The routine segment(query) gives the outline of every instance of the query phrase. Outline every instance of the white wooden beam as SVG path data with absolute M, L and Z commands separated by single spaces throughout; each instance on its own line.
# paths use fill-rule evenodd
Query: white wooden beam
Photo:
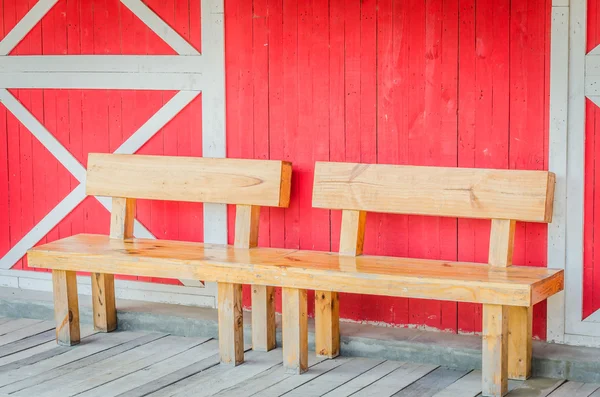
M 548 245 L 547 249 L 548 267 L 553 268 L 564 269 L 566 265 L 566 237 L 567 215 L 566 207 L 567 197 L 566 185 L 567 179 L 567 150 L 569 74 L 569 58 L 565 56 L 569 50 L 569 7 L 552 7 L 550 70 L 550 109 L 549 146 L 549 170 L 555 173 L 557 178 L 554 201 L 553 216 L 553 221 L 548 227 Z M 560 342 L 564 340 L 565 322 L 565 312 L 564 291 L 548 299 L 549 308 L 547 318 L 547 338 L 551 341 Z
M 202 96 L 202 109 L 203 115 L 210 115 L 210 117 L 202 117 L 202 144 L 204 157 L 226 157 L 225 100 L 225 58 L 224 35 L 224 6 L 222 0 L 201 0 L 202 25 L 202 50 L 206 75 L 211 77 L 205 80 Z M 227 206 L 222 204 L 204 204 L 204 241 L 210 243 L 227 244 Z
M 151 73 L 166 74 L 171 73 L 202 74 L 203 68 L 203 57 L 199 55 L 194 56 L 162 55 L 32 55 L 0 56 L 0 73 L 29 73 L 34 72 L 55 73 L 59 72 L 82 73 Z
M 140 0 L 120 0 L 127 7 L 151 29 L 155 33 L 180 55 L 199 55 L 200 53 L 165 22 L 159 17 L 145 4 Z
M 585 155 L 585 123 L 586 119 L 585 106 L 585 72 L 587 0 L 571 0 L 570 5 L 569 48 L 569 91 L 567 161 L 567 203 L 565 207 L 569 209 L 566 228 L 566 261 L 567 265 L 565 271 L 565 299 L 566 305 L 565 332 L 569 334 L 577 334 L 583 324 L 582 317 L 583 277 L 584 189 Z
M 0 55 L 8 55 L 19 43 L 41 20 L 46 14 L 59 0 L 39 0 L 0 42 Z
M 11 73 L 0 73 L 0 88 L 8 89 L 12 88 L 53 89 L 107 89 L 130 90 L 177 90 L 202 91 L 204 83 L 202 73 L 141 73 L 83 72 L 79 73 L 63 72 L 50 73 L 44 72 L 35 72 L 25 73 L 13 72 Z

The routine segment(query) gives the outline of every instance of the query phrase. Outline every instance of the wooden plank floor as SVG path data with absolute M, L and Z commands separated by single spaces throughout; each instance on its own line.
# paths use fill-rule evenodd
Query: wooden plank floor
M 115 332 L 107 334 L 96 333 L 88 326 L 82 327 L 82 343 L 74 347 L 62 347 L 54 344 L 53 323 L 37 320 L 0 318 L 0 397 L 14 396 L 31 397 L 59 397 L 78 396 L 82 397 L 201 396 L 283 396 L 294 397 L 326 396 L 330 397 L 361 396 L 476 397 L 481 393 L 481 375 L 479 371 L 467 371 L 422 364 L 350 357 L 341 357 L 330 360 L 310 356 L 308 373 L 301 375 L 288 375 L 282 367 L 282 355 L 280 349 L 265 353 L 246 350 L 246 363 L 237 367 L 219 365 L 218 342 L 208 338 L 188 338 L 149 332 Z M 600 384 L 585 384 L 545 378 L 536 378 L 523 382 L 510 382 L 510 397 L 579 397 L 600 396 Z

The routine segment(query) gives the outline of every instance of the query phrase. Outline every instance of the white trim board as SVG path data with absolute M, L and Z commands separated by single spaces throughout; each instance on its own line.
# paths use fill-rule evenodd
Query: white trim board
M 204 76 L 200 73 L 141 73 L 83 72 L 79 73 L 61 72 L 52 73 L 40 72 L 32 72 L 28 73 L 0 73 L 0 88 L 11 89 L 108 89 L 131 90 L 166 90 L 189 91 L 201 91 L 204 86 Z
M 120 299 L 139 300 L 159 303 L 180 304 L 188 306 L 195 306 L 215 308 L 216 284 L 212 283 L 206 283 L 206 288 L 201 288 L 171 285 L 116 279 L 115 284 L 115 296 Z M 0 270 L 0 287 L 20 288 L 20 289 L 52 292 L 52 282 L 51 273 L 47 272 L 24 271 L 20 270 Z M 89 276 L 77 276 L 78 290 L 79 295 L 91 295 L 91 281 Z
M 211 70 L 210 77 L 205 80 L 205 87 L 202 94 L 203 114 L 211 117 L 202 117 L 202 127 L 203 133 L 202 140 L 203 156 L 222 158 L 226 157 L 225 66 L 224 4 L 223 0 L 201 0 L 202 16 L 202 49 L 206 62 L 205 66 L 207 71 Z M 205 203 L 203 207 L 204 211 L 204 241 L 208 243 L 227 244 L 227 205 L 221 204 Z
M 0 56 L 0 73 L 30 73 L 34 72 L 55 73 L 136 73 L 143 74 L 147 73 L 166 74 L 180 73 L 189 74 L 202 74 L 204 67 L 202 55 L 192 56 L 152 55 L 24 55 L 20 56 L 12 55 L 10 56 Z
M 556 7 L 552 8 L 551 40 L 550 105 L 549 144 L 549 169 L 556 174 L 556 182 L 553 212 L 553 222 L 548 225 L 548 242 L 547 253 L 548 267 L 560 269 L 564 269 L 566 264 L 566 232 L 567 216 L 566 205 L 567 193 L 566 189 L 567 173 L 567 143 L 568 119 L 569 59 L 563 55 L 568 53 L 569 47 L 569 8 L 564 6 Z M 547 339 L 551 341 L 560 342 L 564 340 L 564 322 L 565 312 L 564 291 L 548 299 L 549 310 L 547 316 Z

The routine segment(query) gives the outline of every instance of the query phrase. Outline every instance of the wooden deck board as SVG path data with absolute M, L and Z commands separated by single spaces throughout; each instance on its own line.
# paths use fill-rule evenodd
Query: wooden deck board
M 219 364 L 218 341 L 206 338 L 188 338 L 142 332 L 95 333 L 90 326 L 83 326 L 81 344 L 73 347 L 56 346 L 52 334 L 43 321 L 0 318 L 0 338 L 9 341 L 0 346 L 0 396 L 78 397 L 207 396 L 265 397 L 294 396 L 360 397 L 365 396 L 474 397 L 481 393 L 481 371 L 462 371 L 431 365 L 362 358 L 340 357 L 329 359 L 309 354 L 309 371 L 302 375 L 287 374 L 282 365 L 282 352 L 280 348 L 267 352 L 254 352 L 246 345 L 245 363 L 236 367 Z M 533 377 L 525 382 L 509 381 L 509 397 L 600 397 L 600 385 Z M 15 332 L 25 336 L 20 338 L 10 335 Z
M 596 384 L 575 382 L 566 382 L 548 396 L 553 397 L 586 397 L 593 396 L 595 392 L 600 389 L 600 384 Z M 600 395 L 600 393 L 597 394 Z

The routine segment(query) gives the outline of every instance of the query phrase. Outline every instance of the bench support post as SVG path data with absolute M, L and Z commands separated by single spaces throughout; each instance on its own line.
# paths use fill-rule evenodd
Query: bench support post
M 111 332 L 117 328 L 117 321 L 114 286 L 114 275 L 110 274 L 92 273 L 91 277 L 92 287 L 92 300 L 94 323 L 94 329 L 103 332 Z
M 315 291 L 315 349 L 317 355 L 332 358 L 338 356 L 340 351 L 339 310 L 339 297 L 337 292 L 327 291 Z M 340 256 L 356 257 L 362 255 L 364 239 L 366 219 L 366 212 L 357 210 L 343 210 L 340 237 L 340 243 L 339 252 Z
M 483 306 L 482 371 L 482 395 L 486 396 L 501 397 L 507 393 L 508 387 L 508 306 L 485 304 Z
M 532 307 L 518 307 L 509 307 L 508 316 L 508 325 L 509 329 L 508 344 L 508 378 L 516 380 L 527 380 L 531 375 L 532 347 L 532 315 L 533 311 Z
M 252 291 L 252 342 L 253 350 L 258 351 L 269 351 L 276 348 L 276 332 L 275 309 L 275 288 L 270 286 L 264 286 L 254 285 L 251 287 Z
M 308 328 L 307 305 L 307 291 L 303 289 L 288 288 L 284 287 L 282 290 L 282 328 L 283 350 L 283 362 L 287 372 L 297 374 L 301 374 L 307 371 L 308 367 Z
M 252 342 L 253 350 L 262 351 L 270 351 L 276 347 L 276 331 L 275 312 L 274 287 L 253 285 L 251 286 L 252 296 L 251 294 L 252 309 Z M 234 244 L 235 248 L 241 248 L 248 249 L 257 247 L 258 243 L 258 239 L 260 215 L 260 206 L 250 205 L 236 205 L 235 237 Z
M 339 323 L 339 298 L 337 292 L 325 291 L 315 291 L 315 338 L 316 354 L 320 356 L 332 358 L 339 355 L 340 342 Z
M 524 380 L 530 377 L 531 373 L 532 347 L 532 308 L 520 307 L 508 307 L 508 379 Z M 488 263 L 493 266 L 502 267 L 508 267 L 512 265 L 514 238 L 516 223 L 514 220 L 492 219 Z
M 242 284 L 218 283 L 218 323 L 219 347 L 221 363 L 226 364 L 232 364 L 236 366 L 244 362 L 243 316 L 242 311 Z
M 56 339 L 58 344 L 71 346 L 80 343 L 80 332 L 78 302 L 76 273 L 74 271 L 52 270 L 54 302 L 56 329 Z

